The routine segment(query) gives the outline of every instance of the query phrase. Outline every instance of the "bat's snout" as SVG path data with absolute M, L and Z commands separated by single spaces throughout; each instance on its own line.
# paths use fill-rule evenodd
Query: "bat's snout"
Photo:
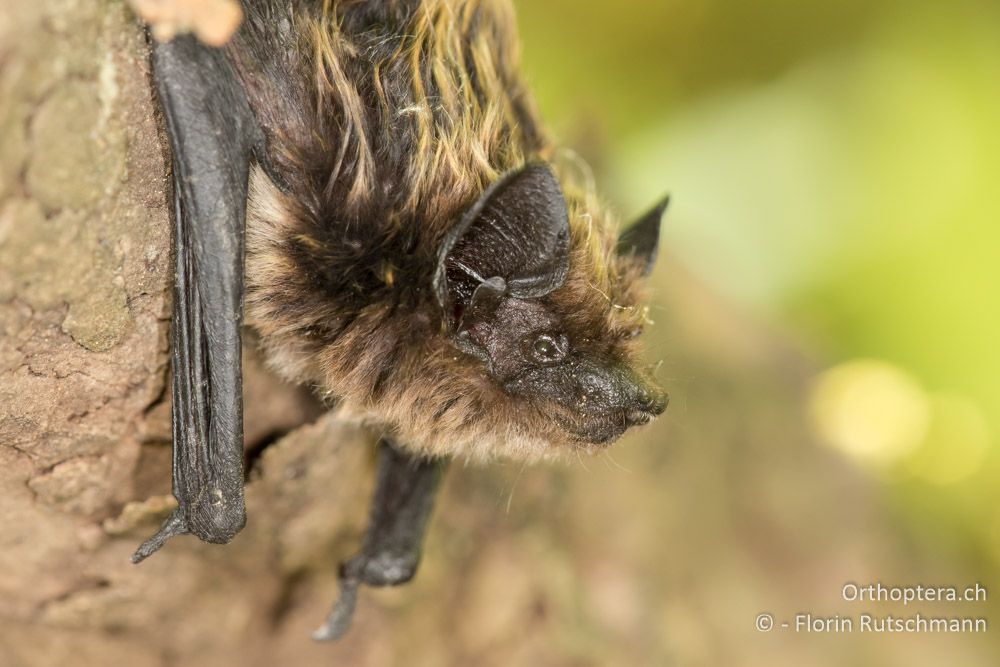
M 664 411 L 668 403 L 668 395 L 644 375 L 622 362 L 602 362 L 592 359 L 577 359 L 560 367 L 545 369 L 534 369 L 507 386 L 510 391 L 524 395 L 539 394 L 549 400 L 549 413 L 578 439 L 594 444 L 610 444 L 631 427 L 647 424 Z
M 669 402 L 669 395 L 657 387 L 643 384 L 637 386 L 635 391 L 634 406 L 625 414 L 629 426 L 643 425 L 664 412 Z

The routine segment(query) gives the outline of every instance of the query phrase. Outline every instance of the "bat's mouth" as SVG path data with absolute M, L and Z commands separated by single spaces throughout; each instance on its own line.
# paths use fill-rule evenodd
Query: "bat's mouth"
M 651 412 L 638 409 L 629 411 L 626 415 L 626 420 L 630 426 L 640 426 L 649 423 L 656 416 Z
M 624 363 L 579 358 L 551 367 L 532 368 L 507 382 L 505 388 L 509 394 L 526 396 L 576 442 L 589 445 L 608 445 L 617 439 L 630 427 L 644 425 L 663 412 L 667 405 L 668 397 L 659 387 Z
M 559 410 L 553 415 L 560 426 L 571 434 L 574 440 L 591 445 L 609 446 L 622 436 L 629 428 L 648 424 L 665 409 L 667 401 L 665 398 L 650 408 L 635 408 L 615 410 L 604 415 L 568 415 Z

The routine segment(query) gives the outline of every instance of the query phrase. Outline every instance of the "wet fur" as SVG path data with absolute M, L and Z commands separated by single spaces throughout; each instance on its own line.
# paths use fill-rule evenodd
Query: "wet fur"
M 259 331 L 271 364 L 290 379 L 313 384 L 346 412 L 393 432 L 401 444 L 422 453 L 535 459 L 590 446 L 575 440 L 552 419 L 544 404 L 509 396 L 498 387 L 480 361 L 459 351 L 448 340 L 448 321 L 430 289 L 440 240 L 493 180 L 531 160 L 545 160 L 554 166 L 568 203 L 572 250 L 567 284 L 542 298 L 560 316 L 574 346 L 635 363 L 633 335 L 645 320 L 638 266 L 615 255 L 616 226 L 589 188 L 576 162 L 562 158 L 549 142 L 519 73 L 514 18 L 507 0 L 421 0 L 296 2 L 254 2 L 245 6 L 247 21 L 229 50 L 256 109 L 267 138 L 272 164 L 253 169 L 248 211 L 246 315 L 248 323 Z

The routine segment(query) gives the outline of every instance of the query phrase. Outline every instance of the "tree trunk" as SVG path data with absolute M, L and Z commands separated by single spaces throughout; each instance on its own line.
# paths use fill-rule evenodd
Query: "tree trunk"
M 252 636 L 262 644 L 290 603 L 289 592 L 302 571 L 314 569 L 333 576 L 337 559 L 348 554 L 361 528 L 368 483 L 367 436 L 356 428 L 327 419 L 268 450 L 255 464 L 247 501 L 253 520 L 230 548 L 213 548 L 183 537 L 139 567 L 129 564 L 129 554 L 171 509 L 168 368 L 169 293 L 171 272 L 168 155 L 150 84 L 148 47 L 140 26 L 120 2 L 3 2 L 0 18 L 0 320 L 0 612 L 0 665 L 152 665 L 219 658 L 214 664 L 253 664 Z M 247 449 L 254 453 L 280 433 L 316 415 L 316 405 L 301 392 L 278 384 L 247 359 Z M 304 628 L 298 628 L 301 646 L 312 649 Z

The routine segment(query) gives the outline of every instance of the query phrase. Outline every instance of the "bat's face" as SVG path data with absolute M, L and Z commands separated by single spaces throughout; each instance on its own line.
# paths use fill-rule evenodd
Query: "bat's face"
M 599 258 L 589 270 L 602 273 L 605 281 L 622 287 L 606 292 L 598 287 L 598 279 L 573 262 L 580 254 L 569 226 L 565 199 L 552 173 L 542 165 L 531 165 L 498 181 L 470 210 L 443 247 L 437 285 L 448 316 L 452 343 L 481 362 L 493 383 L 516 404 L 548 417 L 573 442 L 594 445 L 609 444 L 631 426 L 645 424 L 665 409 L 668 397 L 636 365 L 633 343 L 644 308 L 629 302 L 632 284 L 640 280 L 655 256 L 661 206 L 622 235 L 616 252 Z
M 492 379 L 509 395 L 525 400 L 553 418 L 573 439 L 593 444 L 603 444 L 615 440 L 630 426 L 645 424 L 665 409 L 667 400 L 663 392 L 631 367 L 625 353 L 616 349 L 615 340 L 601 340 L 602 335 L 599 331 L 596 338 L 578 330 L 543 299 L 531 300 L 501 297 L 491 310 L 477 315 L 463 322 L 459 345 L 484 360 Z

